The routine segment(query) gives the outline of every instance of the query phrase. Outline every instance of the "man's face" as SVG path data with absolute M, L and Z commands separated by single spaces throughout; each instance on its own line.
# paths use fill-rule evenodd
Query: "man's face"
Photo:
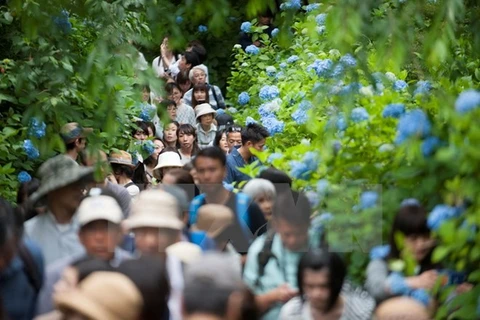
M 164 228 L 148 227 L 141 227 L 133 230 L 135 237 L 135 243 L 136 247 L 142 254 L 149 255 L 161 255 L 165 253 L 167 247 L 175 243 L 180 240 L 180 232 L 177 230 L 168 229 Z
M 329 278 L 329 273 L 327 269 L 318 270 L 306 269 L 303 274 L 303 290 L 307 299 L 311 305 L 314 309 L 322 311 L 326 310 L 329 300 L 330 295 Z
M 115 248 L 121 240 L 122 235 L 121 230 L 119 225 L 112 224 L 105 220 L 98 220 L 89 223 L 82 227 L 79 232 L 79 237 L 82 244 L 85 247 L 87 254 L 104 260 L 113 260 Z
M 81 152 L 81 151 L 85 150 L 87 142 L 86 144 L 86 138 L 78 138 L 76 141 L 76 146 L 77 152 Z
M 64 209 L 71 213 L 73 215 L 77 209 L 84 196 L 84 192 L 86 187 L 86 183 L 79 181 L 53 191 L 48 194 L 47 196 L 49 200 L 54 201 Z
M 275 226 L 276 230 L 280 237 L 285 248 L 290 251 L 298 251 L 306 247 L 308 243 L 308 230 L 309 226 L 298 226 L 291 223 L 281 218 L 277 218 L 279 219 L 275 219 Z
M 202 189 L 205 189 L 205 192 L 210 192 L 222 187 L 222 182 L 224 178 L 226 173 L 226 169 L 220 160 L 206 157 L 198 157 L 195 161 L 195 167 L 198 181 Z
M 241 136 L 241 132 L 231 132 L 227 134 L 227 141 L 229 149 L 230 150 L 231 150 L 236 146 L 241 146 L 242 144 Z

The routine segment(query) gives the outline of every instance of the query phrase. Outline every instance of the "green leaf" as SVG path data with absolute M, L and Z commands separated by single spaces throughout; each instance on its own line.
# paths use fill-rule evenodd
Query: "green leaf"
M 451 250 L 449 247 L 443 246 L 439 246 L 437 247 L 436 247 L 433 253 L 432 260 L 434 262 L 439 262 L 443 260 L 448 254 Z

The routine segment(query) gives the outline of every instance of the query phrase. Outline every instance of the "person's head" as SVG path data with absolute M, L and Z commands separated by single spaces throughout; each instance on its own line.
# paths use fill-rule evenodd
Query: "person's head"
M 32 178 L 31 180 L 27 182 L 21 183 L 17 193 L 17 197 L 16 201 L 17 205 L 21 205 L 27 202 L 28 198 L 38 189 L 40 185 L 40 181 L 36 178 Z
M 217 123 L 217 126 L 219 130 L 224 130 L 229 127 L 234 125 L 234 121 L 233 117 L 229 114 L 224 112 L 223 109 L 220 109 L 217 113 L 215 119 Z
M 374 320 L 394 320 L 398 319 L 405 320 L 426 320 L 431 319 L 428 311 L 426 307 L 417 301 L 412 298 L 408 297 L 395 297 L 386 300 L 378 306 L 375 312 Z
M 196 106 L 195 110 L 197 122 L 199 122 L 202 126 L 209 127 L 213 124 L 213 121 L 215 117 L 216 111 L 212 108 L 210 104 L 205 103 Z
M 164 260 L 159 257 L 151 256 L 143 256 L 138 259 L 123 261 L 118 268 L 118 272 L 122 273 L 135 283 L 143 298 L 143 306 L 139 319 L 146 320 L 152 320 L 165 319 L 168 312 L 168 301 L 170 293 L 170 287 L 167 270 Z
M 346 266 L 340 257 L 335 253 L 320 249 L 315 249 L 305 253 L 300 260 L 297 273 L 297 278 L 300 296 L 309 302 L 312 308 L 323 313 L 329 312 L 335 306 L 340 294 L 346 274 Z
M 292 180 L 287 173 L 284 172 L 273 167 L 271 167 L 264 170 L 260 172 L 259 178 L 265 179 L 268 180 L 273 183 L 276 188 L 277 192 L 277 193 L 286 187 L 291 187 L 292 183 Z M 278 187 L 283 186 L 282 189 Z
M 260 26 L 269 26 L 272 24 L 273 16 L 274 18 L 273 12 L 269 9 L 266 10 L 258 15 L 258 22 Z
M 176 168 L 182 168 L 182 163 L 179 154 L 175 148 L 168 147 L 161 152 L 159 156 L 157 165 L 154 169 L 154 175 L 158 180 L 163 181 L 163 179 L 168 172 Z
M 116 151 L 112 151 L 110 154 L 108 159 L 110 163 L 112 168 L 113 174 L 118 181 L 122 179 L 131 179 L 133 175 L 135 167 L 132 157 L 128 152 L 121 150 Z
M 202 43 L 198 40 L 191 40 L 187 45 L 186 51 L 191 51 L 196 53 L 199 59 L 199 64 L 203 63 L 206 60 L 207 56 L 207 52 L 205 48 Z
M 195 168 L 199 184 L 201 189 L 208 193 L 215 192 L 223 187 L 222 182 L 226 173 L 226 155 L 219 148 L 209 147 L 201 150 L 197 155 L 193 161 L 193 164 Z
M 434 242 L 430 235 L 430 231 L 427 225 L 427 213 L 422 206 L 415 204 L 408 204 L 406 205 L 402 205 L 394 219 L 390 236 L 390 245 L 391 249 L 390 256 L 396 259 L 400 258 L 401 249 L 396 240 L 399 233 L 404 236 L 404 245 L 410 254 L 412 254 L 416 261 L 421 264 L 426 263 L 430 263 L 429 259 L 434 247 Z
M 209 89 L 207 85 L 205 84 L 196 84 L 193 86 L 192 95 L 192 106 L 194 109 L 197 105 L 205 103 L 209 103 Z
M 229 150 L 226 133 L 225 130 L 219 130 L 221 131 L 217 131 L 213 144 L 213 146 L 219 148 L 226 154 L 230 151 Z
M 192 150 L 192 154 L 191 155 L 193 156 L 199 151 L 197 143 L 197 135 L 195 127 L 189 124 L 181 124 L 177 132 L 178 136 L 178 142 L 181 148 L 186 150 L 190 149 Z
M 183 173 L 178 173 L 178 176 L 173 177 L 178 181 L 176 185 L 172 184 L 167 184 L 163 183 L 156 187 L 175 197 L 180 208 L 179 209 L 181 213 L 180 218 L 186 226 L 189 221 L 189 212 L 190 202 L 193 198 L 194 190 L 193 185 L 189 182 L 193 181 L 191 177 L 185 176 L 185 173 L 188 174 L 187 172 Z M 177 171 L 183 169 L 172 169 L 174 176 Z M 183 181 L 179 180 L 184 177 Z
M 8 267 L 15 256 L 17 251 L 18 246 L 18 242 L 21 236 L 17 228 L 17 224 L 15 220 L 14 211 L 11 205 L 4 199 L 0 198 L 0 273 Z
M 199 66 L 192 67 L 189 74 L 189 77 L 191 81 L 194 85 L 201 84 L 206 84 L 207 80 L 207 74 L 206 67 L 203 65 L 197 65 Z
M 277 193 L 277 195 L 273 212 L 273 219 L 277 233 L 280 237 L 285 248 L 291 251 L 297 251 L 302 249 L 308 244 L 308 232 L 310 225 L 310 217 L 312 212 L 310 204 L 307 197 L 301 193 L 297 193 L 290 190 L 285 190 L 280 193 Z
M 192 229 L 206 232 L 207 236 L 215 241 L 219 250 L 223 250 L 231 238 L 231 231 L 230 227 L 234 224 L 235 216 L 232 210 L 226 206 L 218 204 L 207 204 L 199 207 L 197 222 Z
M 90 128 L 84 128 L 77 123 L 73 122 L 72 123 L 68 123 L 62 127 L 60 131 L 60 135 L 64 141 L 67 151 L 73 151 L 80 152 L 86 148 L 86 139 L 87 135 L 91 133 L 94 130 Z
M 265 179 L 258 178 L 248 181 L 242 190 L 243 192 L 251 197 L 259 207 L 267 220 L 270 220 L 272 214 L 276 196 L 276 190 L 273 184 L 269 181 Z
M 162 183 L 168 185 L 172 184 L 185 185 L 193 185 L 194 183 L 193 177 L 192 177 L 190 173 L 183 169 L 179 168 L 175 168 L 170 170 L 163 176 Z
M 188 162 L 190 163 L 185 164 L 182 169 L 186 171 L 191 175 L 193 179 L 195 184 L 199 184 L 197 173 L 195 168 L 193 164 L 193 162 Z
M 148 157 L 148 158 L 144 160 L 144 164 L 148 166 L 152 166 L 154 167 L 157 165 L 158 161 L 158 157 L 161 152 L 165 149 L 165 143 L 159 138 L 154 138 L 153 141 L 154 146 L 154 150 L 153 154 Z
M 177 106 L 179 106 L 181 102 L 182 96 L 183 98 L 183 93 L 180 87 L 175 83 L 167 83 L 165 86 L 165 90 L 168 95 L 168 99 L 169 99 L 175 102 Z
M 182 56 L 178 65 L 180 71 L 190 71 L 192 67 L 199 65 L 200 63 L 197 53 L 193 51 L 186 51 Z
M 151 101 L 150 100 L 150 90 L 149 86 L 144 86 L 142 90 L 142 101 L 147 102 Z
M 269 134 L 266 128 L 256 123 L 252 123 L 243 128 L 241 133 L 242 145 L 247 151 L 252 148 L 258 151 L 263 151 L 266 142 L 266 138 L 268 138 Z
M 166 99 L 168 100 L 163 100 L 160 105 L 162 109 L 166 111 L 169 117 L 170 122 L 171 121 L 175 121 L 177 116 L 177 105 L 174 100 L 170 100 Z
M 113 260 L 115 249 L 122 239 L 122 233 L 120 225 L 123 215 L 122 210 L 116 198 L 111 192 L 97 188 L 90 189 L 89 195 L 81 203 L 77 211 L 78 222 L 80 226 L 79 233 L 79 238 L 86 251 L 87 255 L 96 257 L 106 260 Z
M 242 144 L 242 127 L 238 125 L 233 125 L 226 128 L 226 136 L 229 150 L 232 150 L 234 147 L 243 145 Z
M 177 76 L 176 82 L 179 88 L 181 89 L 183 95 L 184 94 L 192 87 L 192 84 L 189 78 L 189 71 L 180 71 L 178 75 Z
M 177 137 L 177 132 L 180 125 L 177 121 L 173 121 L 165 125 L 163 130 L 164 140 L 167 145 L 168 146 L 172 147 L 176 147 L 177 145 L 178 138 Z
M 133 123 L 133 127 L 131 133 L 133 138 L 137 140 L 142 141 L 146 140 L 148 137 L 153 136 L 153 131 L 151 136 L 149 127 L 147 123 L 143 121 L 137 121 Z

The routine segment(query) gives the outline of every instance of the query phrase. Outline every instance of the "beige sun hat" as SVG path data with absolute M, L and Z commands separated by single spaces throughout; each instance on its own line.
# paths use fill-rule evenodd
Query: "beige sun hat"
M 89 134 L 93 132 L 93 128 L 84 128 L 79 124 L 75 122 L 65 124 L 60 131 L 60 135 L 64 141 L 67 144 L 72 142 L 79 138 L 84 138 Z
M 30 199 L 34 204 L 49 193 L 53 191 L 61 188 L 81 180 L 88 182 L 95 180 L 93 175 L 94 169 L 89 167 L 80 166 L 74 161 L 71 158 L 64 155 L 58 155 L 45 161 L 40 167 L 38 171 L 38 175 L 41 180 L 40 186 L 36 192 L 31 195 Z
M 86 278 L 80 283 L 78 288 L 54 296 L 54 300 L 57 307 L 60 311 L 67 310 L 73 310 L 93 320 L 135 320 L 139 319 L 143 305 L 143 300 L 141 294 L 134 283 L 125 275 L 115 272 L 94 272 Z
M 234 214 L 232 210 L 226 206 L 217 204 L 209 204 L 199 207 L 198 214 L 197 223 L 192 227 L 192 231 L 205 231 L 210 238 L 214 239 L 230 226 L 234 221 Z
M 183 165 L 181 161 L 180 156 L 177 152 L 169 151 L 162 153 L 158 156 L 158 162 L 154 170 L 160 169 L 166 167 L 176 167 L 180 168 L 184 166 Z
M 208 114 L 216 114 L 216 110 L 214 110 L 210 104 L 206 103 L 201 103 L 203 104 L 200 104 L 195 107 L 196 119 L 197 119 L 202 116 Z
M 202 255 L 202 251 L 201 247 L 195 244 L 191 243 L 187 241 L 180 241 L 166 248 L 167 255 L 175 256 L 182 262 L 186 264 L 191 263 L 197 259 Z
M 180 218 L 180 211 L 178 203 L 175 197 L 162 190 L 156 189 L 152 189 L 141 192 L 137 197 L 134 203 L 132 203 L 132 215 L 122 223 L 124 227 L 129 230 L 144 227 L 163 228 L 177 230 L 183 229 L 184 225 Z
M 119 151 L 115 151 L 111 152 L 108 159 L 109 163 L 114 164 L 118 164 L 127 165 L 133 167 L 135 167 L 131 154 L 127 152 L 122 150 L 117 150 Z
M 91 222 L 99 220 L 105 220 L 115 224 L 120 224 L 123 217 L 123 213 L 121 208 L 116 200 L 112 197 L 104 195 L 94 195 L 86 198 L 82 201 L 77 211 L 77 218 L 80 226 L 82 227 Z

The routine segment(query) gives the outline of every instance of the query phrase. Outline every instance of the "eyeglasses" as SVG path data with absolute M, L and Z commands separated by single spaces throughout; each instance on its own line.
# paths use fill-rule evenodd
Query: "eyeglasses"
M 169 111 L 173 111 L 178 109 L 177 108 L 176 106 L 171 106 L 173 105 L 167 107 L 168 112 Z
M 227 126 L 226 132 L 228 133 L 237 132 L 241 132 L 242 128 L 243 127 L 237 126 L 229 126 L 228 128 Z

